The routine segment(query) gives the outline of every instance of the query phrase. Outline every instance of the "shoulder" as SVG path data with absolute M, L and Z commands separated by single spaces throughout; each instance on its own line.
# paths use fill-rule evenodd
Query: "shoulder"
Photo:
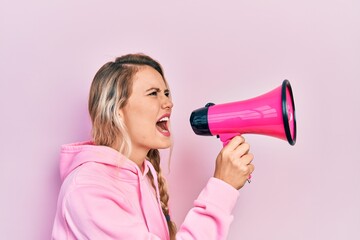
M 63 200 L 64 202 L 77 204 L 82 202 L 97 201 L 102 201 L 106 199 L 117 203 L 123 205 L 129 204 L 128 199 L 137 198 L 137 191 L 135 191 L 137 187 L 136 182 L 128 181 L 124 181 L 124 179 L 119 178 L 118 174 L 121 170 L 113 166 L 94 162 L 89 162 L 80 166 L 71 173 L 65 180 L 62 187 L 63 195 Z
M 116 213 L 120 216 L 125 214 L 126 216 L 137 215 L 138 203 L 138 191 L 131 185 L 126 182 L 120 181 L 113 176 L 106 172 L 102 172 L 98 169 L 94 170 L 87 166 L 86 169 L 79 169 L 79 171 L 75 173 L 72 183 L 65 191 L 63 196 L 62 203 L 64 211 L 71 215 L 82 216 L 100 217 L 104 215 L 108 216 Z

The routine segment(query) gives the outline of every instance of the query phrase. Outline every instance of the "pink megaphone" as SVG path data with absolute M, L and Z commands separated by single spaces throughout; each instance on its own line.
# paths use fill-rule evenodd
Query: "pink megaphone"
M 225 146 L 232 137 L 241 134 L 249 133 L 266 135 L 286 140 L 293 146 L 296 141 L 296 128 L 295 107 L 293 95 L 291 86 L 289 80 L 284 80 L 281 86 L 267 93 L 248 100 L 215 105 L 214 103 L 209 103 L 204 107 L 193 111 L 190 117 L 190 121 L 193 131 L 198 135 L 218 135 Z

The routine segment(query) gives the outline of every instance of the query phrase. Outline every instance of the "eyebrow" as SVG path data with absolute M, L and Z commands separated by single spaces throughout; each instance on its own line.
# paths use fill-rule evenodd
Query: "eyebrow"
M 147 92 L 155 90 L 158 92 L 161 90 L 158 88 L 153 87 L 146 90 L 146 92 Z
M 147 92 L 155 90 L 157 92 L 161 92 L 160 88 L 157 88 L 153 87 L 146 90 L 146 92 Z M 165 89 L 164 91 L 165 93 L 169 93 L 171 91 L 169 89 Z

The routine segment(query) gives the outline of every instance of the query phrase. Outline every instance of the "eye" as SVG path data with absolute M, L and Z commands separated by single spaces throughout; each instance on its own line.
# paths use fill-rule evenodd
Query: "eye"
M 150 96 L 157 96 L 157 91 L 154 91 L 148 94 Z
M 170 90 L 169 92 L 168 90 L 164 92 L 164 94 L 166 97 L 170 97 Z

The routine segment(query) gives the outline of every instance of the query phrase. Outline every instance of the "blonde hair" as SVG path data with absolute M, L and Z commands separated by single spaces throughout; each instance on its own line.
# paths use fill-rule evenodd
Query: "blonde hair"
M 131 94 L 132 86 L 132 79 L 141 66 L 150 66 L 160 73 L 167 85 L 161 65 L 156 61 L 148 56 L 143 54 L 129 54 L 116 58 L 114 62 L 109 62 L 103 65 L 96 73 L 90 88 L 89 103 L 88 108 L 92 123 L 92 136 L 95 145 L 103 145 L 111 147 L 117 150 L 129 158 L 131 151 L 131 141 L 125 124 L 119 114 L 119 110 L 125 106 Z M 157 172 L 157 178 L 159 186 L 161 206 L 167 222 L 171 239 L 175 239 L 176 230 L 176 226 L 174 222 L 170 220 L 168 204 L 169 198 L 166 181 L 161 172 L 160 163 L 160 155 L 158 149 L 152 149 L 147 153 L 147 158 L 152 164 Z M 149 176 L 154 187 L 154 179 L 149 171 Z

